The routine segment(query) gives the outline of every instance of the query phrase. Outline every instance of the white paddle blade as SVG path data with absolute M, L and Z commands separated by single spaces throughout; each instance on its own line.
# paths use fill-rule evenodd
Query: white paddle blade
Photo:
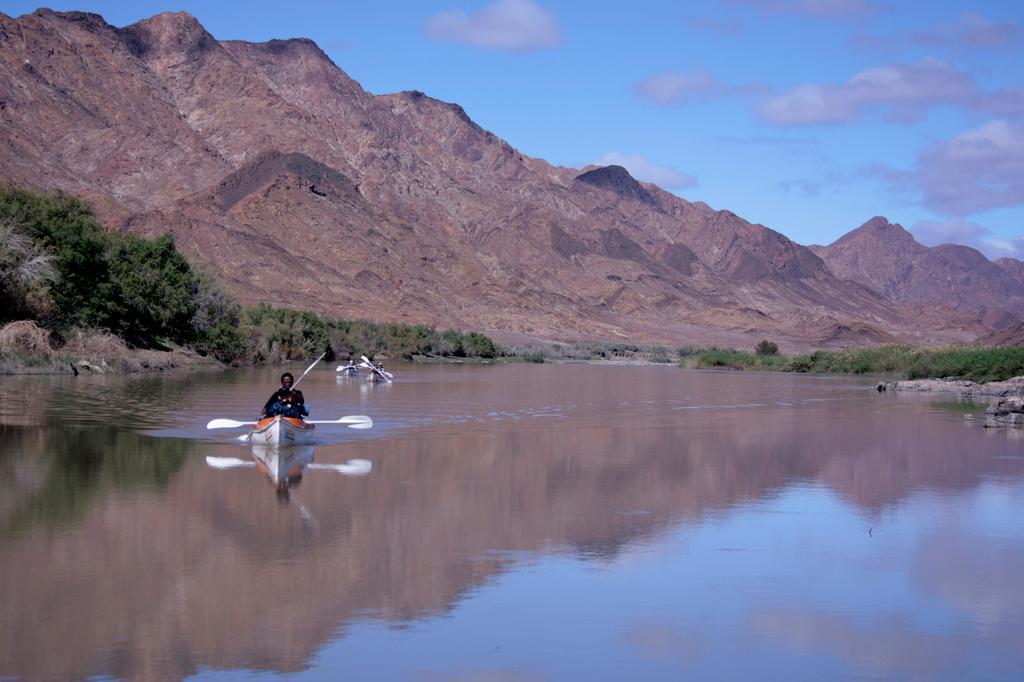
M 354 459 L 342 464 L 312 464 L 308 466 L 312 469 L 325 470 L 332 470 L 347 476 L 360 476 L 368 474 L 372 469 L 372 464 L 369 460 Z
M 348 415 L 335 420 L 307 420 L 306 423 L 311 424 L 344 424 L 350 426 L 350 428 L 357 428 L 364 429 L 373 427 L 373 421 L 370 417 L 362 415 Z
M 207 429 L 236 428 L 253 426 L 256 422 L 244 422 L 222 418 L 220 419 L 212 419 L 206 426 Z
M 221 457 L 207 456 L 206 461 L 207 465 L 213 468 L 222 469 L 227 469 L 239 467 L 245 467 L 254 466 L 254 462 L 242 460 L 237 458 L 227 457 Z

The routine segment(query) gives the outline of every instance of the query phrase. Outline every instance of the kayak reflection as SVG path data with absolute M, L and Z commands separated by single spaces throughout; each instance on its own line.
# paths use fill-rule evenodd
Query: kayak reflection
M 250 461 L 232 457 L 222 457 L 206 456 L 206 462 L 209 467 L 220 469 L 227 469 L 243 467 L 254 467 L 266 476 L 279 492 L 285 492 L 300 482 L 306 470 L 328 470 L 350 476 L 359 476 L 369 474 L 373 466 L 369 460 L 354 459 L 342 464 L 314 464 L 314 446 L 302 446 L 280 447 L 266 444 L 251 444 L 252 457 Z
M 314 456 L 314 450 L 313 446 L 278 447 L 264 444 L 253 444 L 252 449 L 252 457 L 257 469 L 263 473 L 278 490 L 287 490 L 291 485 L 296 485 L 301 481 L 305 468 L 312 463 Z

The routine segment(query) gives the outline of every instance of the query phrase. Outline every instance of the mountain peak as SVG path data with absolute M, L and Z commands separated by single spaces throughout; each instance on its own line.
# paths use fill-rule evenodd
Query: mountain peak
M 35 16 L 43 18 L 50 17 L 56 17 L 63 20 L 75 23 L 82 26 L 88 30 L 95 32 L 99 30 L 107 29 L 111 28 L 101 15 L 89 12 L 75 11 L 59 12 L 46 8 L 40 8 L 33 13 Z
M 133 38 L 134 46 L 139 53 L 155 52 L 159 54 L 181 54 L 187 57 L 194 56 L 217 46 L 217 41 L 200 23 L 193 15 L 183 11 L 162 13 L 123 28 L 121 33 Z
M 220 41 L 223 45 L 242 44 L 263 49 L 271 53 L 288 56 L 311 55 L 333 63 L 327 55 L 314 40 L 307 37 L 295 37 L 283 39 L 272 39 L 259 43 L 251 43 L 247 41 Z
M 957 244 L 946 244 L 930 247 L 918 243 L 910 232 L 880 216 L 876 216 L 827 247 L 814 249 L 834 274 L 876 289 L 892 300 L 917 304 L 947 305 L 962 311 L 989 310 L 980 320 L 985 325 L 995 324 L 1005 326 L 1008 312 L 1018 316 L 1024 311 L 1024 290 L 1020 276 L 1012 264 L 993 263 L 974 248 Z
M 872 217 L 860 227 L 873 230 L 880 230 L 902 229 L 899 225 L 892 223 L 885 217 L 880 215 Z
M 886 218 L 882 216 L 875 216 L 834 242 L 831 246 L 844 245 L 869 239 L 873 241 L 880 241 L 888 245 L 917 250 L 925 248 L 917 242 L 911 233 L 897 223 L 892 223 Z
M 624 167 L 617 165 L 608 165 L 584 172 L 577 176 L 576 180 L 599 188 L 612 191 L 622 197 L 636 199 L 647 203 L 654 204 L 654 199 L 632 175 Z
M 164 12 L 138 22 L 133 26 L 146 26 L 157 32 L 173 34 L 206 32 L 196 17 L 184 11 Z

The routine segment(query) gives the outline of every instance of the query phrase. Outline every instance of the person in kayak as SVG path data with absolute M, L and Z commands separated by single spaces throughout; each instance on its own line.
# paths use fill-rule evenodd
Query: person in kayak
M 299 419 L 308 416 L 309 412 L 304 403 L 304 397 L 301 391 L 292 388 L 295 379 L 291 373 L 285 372 L 281 377 L 281 388 L 274 392 L 265 405 L 259 419 L 280 415 Z

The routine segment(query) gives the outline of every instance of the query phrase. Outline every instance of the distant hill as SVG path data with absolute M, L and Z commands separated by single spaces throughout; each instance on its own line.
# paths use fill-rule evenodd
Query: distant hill
M 1006 258 L 993 263 L 977 250 L 966 246 L 951 244 L 927 247 L 917 242 L 908 230 L 881 217 L 875 217 L 828 246 L 810 246 L 835 275 L 875 289 L 892 301 L 914 304 L 947 305 L 965 314 L 974 315 L 980 323 L 995 330 L 1013 326 L 1024 318 L 1024 283 L 1020 261 Z

